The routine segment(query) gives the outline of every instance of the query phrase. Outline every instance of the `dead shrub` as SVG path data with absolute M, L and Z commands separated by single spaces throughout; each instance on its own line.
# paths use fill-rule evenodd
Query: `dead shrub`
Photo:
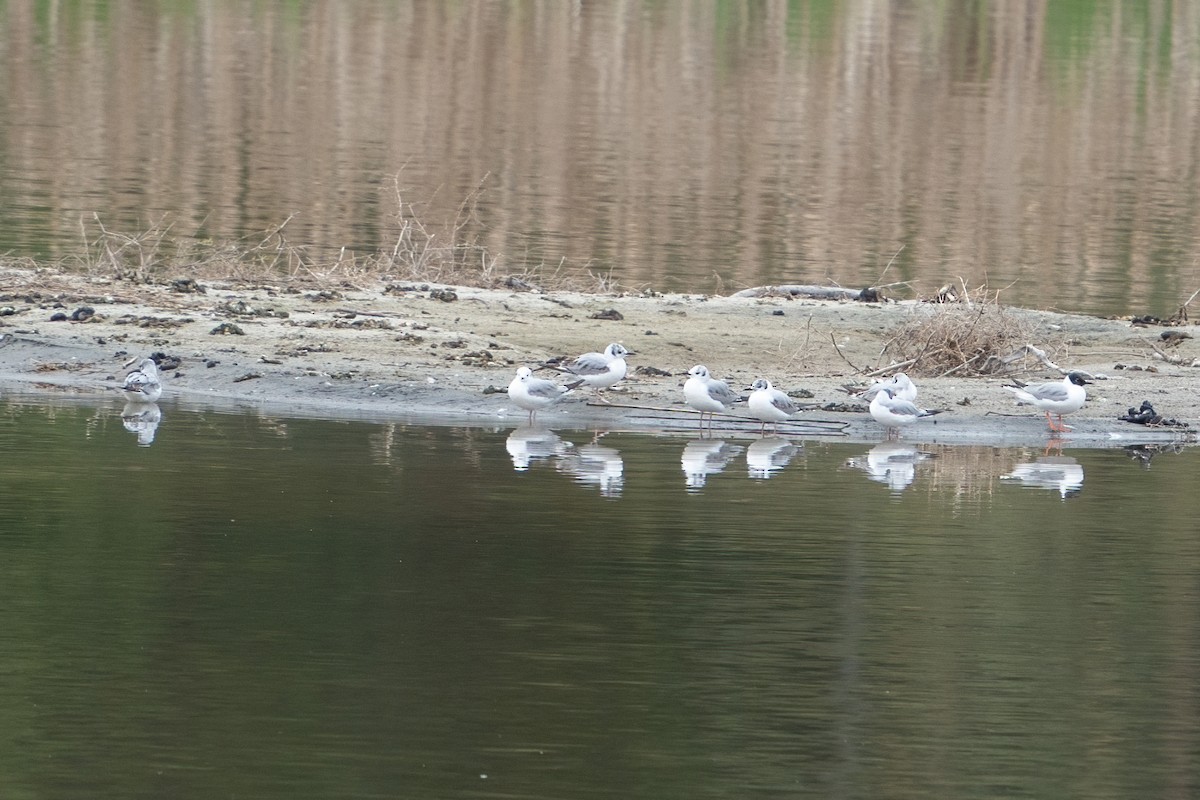
M 893 332 L 883 350 L 894 362 L 903 363 L 905 371 L 919 376 L 932 377 L 949 375 L 972 376 L 996 375 L 1008 372 L 1017 352 L 1023 352 L 1026 344 L 1036 338 L 1053 351 L 1058 344 L 1045 342 L 1045 332 L 1038 330 L 1029 319 L 1002 306 L 994 296 L 980 292 L 983 297 L 978 300 L 920 305 L 905 323 Z

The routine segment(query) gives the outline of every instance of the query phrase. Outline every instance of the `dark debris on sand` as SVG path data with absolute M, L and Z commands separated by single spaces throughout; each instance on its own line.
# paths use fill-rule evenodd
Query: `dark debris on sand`
M 1164 418 L 1155 411 L 1150 401 L 1145 400 L 1138 409 L 1131 407 L 1117 419 L 1124 421 L 1145 425 L 1151 427 L 1161 427 L 1183 429 L 1190 429 L 1190 425 L 1185 422 L 1181 422 L 1177 420 Z

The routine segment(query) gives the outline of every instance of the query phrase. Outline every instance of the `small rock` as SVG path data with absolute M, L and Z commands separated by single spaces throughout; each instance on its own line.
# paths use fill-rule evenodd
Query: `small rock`
M 635 374 L 653 377 L 670 377 L 672 373 L 649 365 L 640 365 L 635 370 Z
M 434 299 L 446 302 L 453 302 L 458 300 L 458 296 L 457 293 L 449 289 L 433 289 L 429 295 L 430 299 Z
M 516 276 L 508 275 L 503 282 L 504 287 L 517 291 L 535 291 L 538 287 Z
M 233 379 L 233 383 L 242 382 L 254 379 L 260 378 L 263 376 L 259 373 L 254 372 L 250 372 L 243 375 Z
M 1119 420 L 1146 425 L 1150 427 L 1163 427 L 1187 429 L 1190 427 L 1187 423 L 1165 418 L 1157 413 L 1150 402 L 1146 399 L 1138 409 L 1130 407 L 1125 414 L 1118 417 Z
M 824 404 L 820 407 L 821 411 L 844 413 L 863 413 L 868 410 L 866 406 L 856 403 L 834 402 Z
M 772 312 L 773 317 L 774 316 L 778 316 L 780 317 L 785 316 L 785 312 L 781 309 L 777 309 Z
M 66 321 L 68 318 L 66 314 L 62 312 L 56 312 L 51 316 L 49 321 L 56 322 L 62 321 Z
M 94 317 L 96 312 L 91 306 L 81 306 L 71 313 L 70 318 L 72 321 L 85 322 Z
M 213 368 L 219 365 L 220 362 L 216 360 L 208 360 L 205 364 L 206 368 Z
M 192 278 L 183 278 L 172 281 L 169 286 L 172 291 L 183 293 L 207 294 L 207 289 Z
M 625 318 L 618 310 L 610 308 L 596 313 L 590 316 L 591 319 L 617 321 L 621 321 Z
M 236 324 L 225 322 L 217 326 L 210 331 L 210 335 L 245 335 L 243 330 Z
M 179 368 L 182 364 L 182 360 L 179 356 L 169 355 L 161 351 L 151 352 L 150 358 L 155 361 L 157 367 L 163 371 L 171 371 Z

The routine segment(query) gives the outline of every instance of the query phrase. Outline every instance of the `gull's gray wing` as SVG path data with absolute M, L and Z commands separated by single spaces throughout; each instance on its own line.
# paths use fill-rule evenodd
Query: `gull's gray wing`
M 1068 400 L 1068 390 L 1062 383 L 1056 382 L 1050 382 L 1037 385 L 1025 387 L 1024 391 L 1040 401 L 1061 402 Z
M 907 416 L 924 416 L 926 412 L 911 402 L 892 398 L 891 402 L 885 405 L 894 413 Z
M 124 383 L 124 388 L 136 391 L 140 391 L 158 384 L 158 380 L 144 372 L 136 371 L 126 376 Z
M 731 405 L 741 399 L 740 395 L 732 391 L 726 383 L 722 381 L 712 380 L 707 383 L 707 391 L 710 398 L 727 405 Z
M 581 355 L 564 368 L 571 373 L 582 376 L 598 375 L 607 372 L 609 368 L 609 359 L 601 353 L 592 352 Z
M 777 409 L 790 415 L 795 413 L 800 410 L 791 400 L 787 395 L 780 391 L 774 390 L 770 396 L 772 405 Z
M 525 385 L 530 396 L 548 400 L 557 398 L 564 393 L 564 389 L 554 382 L 538 378 L 530 378 Z

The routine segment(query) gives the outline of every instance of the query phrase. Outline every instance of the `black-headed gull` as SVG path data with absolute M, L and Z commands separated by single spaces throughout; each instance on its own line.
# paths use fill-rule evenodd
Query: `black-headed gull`
M 787 394 L 773 387 L 768 380 L 760 378 L 752 383 L 748 404 L 750 414 L 760 420 L 762 424 L 760 432 L 765 435 L 767 423 L 772 424 L 772 431 L 777 428 L 778 423 L 801 411 Z
M 871 416 L 887 430 L 888 436 L 898 435 L 900 428 L 914 423 L 919 419 L 941 413 L 941 410 L 928 410 L 920 408 L 913 403 L 893 397 L 891 388 L 885 386 L 875 395 L 870 404 L 869 409 Z
M 603 353 L 590 352 L 581 355 L 568 364 L 554 367 L 565 373 L 576 376 L 586 385 L 595 389 L 597 398 L 607 403 L 607 399 L 601 394 L 602 390 L 613 386 L 625 377 L 627 370 L 625 356 L 632 354 L 623 345 L 614 342 L 608 345 Z
M 875 382 L 860 394 L 864 400 L 873 400 L 876 395 L 885 388 L 891 389 L 893 397 L 902 400 L 915 403 L 918 395 L 918 388 L 904 372 L 897 372 L 887 380 Z
M 534 377 L 529 367 L 521 366 L 507 389 L 508 398 L 517 406 L 529 412 L 529 420 L 532 424 L 537 411 L 554 404 L 580 384 L 575 382 L 564 387 L 551 381 Z
M 712 428 L 713 414 L 728 412 L 730 407 L 742 398 L 731 390 L 725 382 L 712 378 L 706 366 L 697 364 L 688 371 L 689 378 L 684 385 L 684 396 L 686 404 L 700 412 L 701 430 L 703 426 L 705 413 L 709 415 L 709 428 Z
M 128 402 L 141 403 L 155 403 L 162 395 L 162 385 L 156 363 L 152 358 L 147 357 L 142 359 L 133 370 L 126 375 L 122 387 L 122 391 Z M 127 367 L 134 362 L 126 362 Z
M 1086 391 L 1083 387 L 1091 382 L 1086 379 L 1082 373 L 1072 371 L 1067 374 L 1062 381 L 1025 385 L 1014 381 L 1015 385 L 1004 385 L 1004 388 L 1012 392 L 1016 397 L 1018 404 L 1032 405 L 1045 413 L 1051 431 L 1062 432 L 1072 429 L 1063 423 L 1062 416 L 1080 410 L 1086 402 Z M 1057 416 L 1057 426 L 1051 418 L 1051 412 Z

